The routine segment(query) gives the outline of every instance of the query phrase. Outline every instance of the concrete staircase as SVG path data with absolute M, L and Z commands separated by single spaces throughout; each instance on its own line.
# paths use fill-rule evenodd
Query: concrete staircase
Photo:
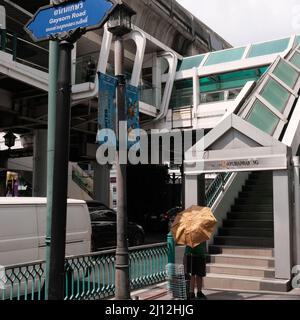
M 209 246 L 209 251 L 207 267 L 207 276 L 204 280 L 204 287 L 207 289 L 217 289 L 255 291 L 276 291 L 285 292 L 289 290 L 288 281 L 285 280 L 275 279 L 274 253 L 273 201 L 272 180 L 272 176 L 271 172 L 262 172 L 260 173 L 252 173 L 243 188 L 227 216 L 227 217 L 214 240 L 214 244 Z

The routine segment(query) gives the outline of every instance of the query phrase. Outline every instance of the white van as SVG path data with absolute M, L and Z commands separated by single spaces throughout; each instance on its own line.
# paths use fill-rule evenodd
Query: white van
M 45 238 L 46 232 L 47 206 L 47 198 L 0 198 L 0 266 L 4 267 L 19 264 L 26 264 L 34 261 L 45 260 L 46 249 Z M 81 255 L 89 254 L 91 251 L 91 225 L 89 212 L 85 202 L 78 200 L 68 200 L 67 209 L 66 250 L 66 256 Z

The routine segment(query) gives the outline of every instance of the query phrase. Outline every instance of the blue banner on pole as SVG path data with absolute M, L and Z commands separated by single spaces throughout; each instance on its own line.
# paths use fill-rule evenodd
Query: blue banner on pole
M 105 143 L 107 138 L 105 138 L 105 129 L 108 137 L 110 135 L 109 130 L 116 131 L 116 89 L 118 84 L 118 80 L 117 78 L 103 73 L 99 73 L 99 114 L 98 119 L 99 131 L 102 130 L 101 136 L 97 135 L 97 142 L 100 144 Z
M 128 136 L 128 148 L 130 148 L 138 142 L 137 140 L 137 136 L 139 136 L 139 131 L 140 127 L 139 120 L 139 90 L 138 88 L 128 84 L 126 86 L 126 104 L 127 114 Z

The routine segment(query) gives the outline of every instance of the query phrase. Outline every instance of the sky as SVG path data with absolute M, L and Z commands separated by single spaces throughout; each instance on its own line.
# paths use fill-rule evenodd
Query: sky
M 234 46 L 238 46 L 246 44 L 281 38 L 295 34 L 300 34 L 300 0 L 176 0 L 182 5 L 191 12 L 198 18 Z

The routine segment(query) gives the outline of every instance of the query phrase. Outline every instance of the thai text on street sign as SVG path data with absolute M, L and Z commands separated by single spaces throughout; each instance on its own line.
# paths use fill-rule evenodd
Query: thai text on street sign
M 116 5 L 112 0 L 78 0 L 76 1 L 69 1 L 59 5 L 41 7 L 25 27 L 25 29 L 30 35 L 35 42 L 58 38 L 60 34 L 68 33 L 75 30 L 80 29 L 87 31 L 99 28 L 101 28 L 108 18 L 110 14 L 114 9 Z

